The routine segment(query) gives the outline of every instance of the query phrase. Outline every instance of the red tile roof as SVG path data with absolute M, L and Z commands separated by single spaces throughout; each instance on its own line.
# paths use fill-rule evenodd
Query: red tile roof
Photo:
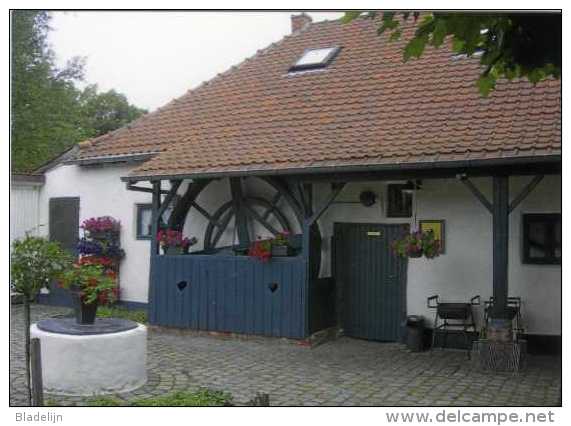
M 358 19 L 349 24 L 332 21 L 315 23 L 273 45 L 158 110 L 121 129 L 82 145 L 80 158 L 153 152 L 161 152 L 134 170 L 132 176 L 171 176 L 253 171 L 284 171 L 307 168 L 435 162 L 557 155 L 561 154 L 561 109 L 560 80 L 547 80 L 535 86 L 526 81 L 500 82 L 489 98 L 482 98 L 475 85 L 480 69 L 477 58 L 457 58 L 448 47 L 429 48 L 420 59 L 402 63 L 402 48 L 414 25 L 407 24 L 402 41 L 388 42 L 388 35 L 377 36 L 378 23 L 368 19 Z M 326 69 L 288 74 L 288 68 L 301 56 L 305 49 L 341 46 L 341 52 Z

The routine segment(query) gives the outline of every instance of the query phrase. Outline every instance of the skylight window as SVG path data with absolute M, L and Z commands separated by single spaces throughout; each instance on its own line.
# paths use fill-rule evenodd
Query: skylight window
M 289 71 L 294 71 L 311 69 L 324 68 L 333 60 L 338 53 L 340 49 L 339 47 L 331 47 L 329 48 L 309 49 L 305 51 L 295 64 L 291 67 Z

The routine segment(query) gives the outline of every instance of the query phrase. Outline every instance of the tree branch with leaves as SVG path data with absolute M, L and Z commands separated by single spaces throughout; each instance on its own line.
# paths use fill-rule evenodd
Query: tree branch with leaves
M 372 12 L 352 11 L 344 14 L 343 21 L 348 22 L 360 18 L 380 18 L 379 35 L 390 32 L 389 41 L 399 40 L 403 36 L 402 23 L 410 20 L 419 21 L 412 37 L 407 41 L 403 51 L 404 62 L 423 55 L 427 46 L 440 47 L 450 38 L 454 53 L 472 56 L 478 52 L 483 69 L 477 81 L 480 92 L 486 97 L 495 88 L 498 80 L 504 78 L 511 80 L 515 78 L 526 78 L 534 84 L 549 78 L 560 78 L 561 72 L 562 30 L 560 13 L 497 13 L 435 12 L 431 13 L 407 12 Z
M 11 254 L 11 284 L 14 291 L 22 294 L 24 311 L 26 380 L 28 404 L 31 405 L 30 366 L 30 303 L 34 301 L 42 288 L 47 287 L 51 281 L 58 277 L 71 266 L 72 256 L 61 248 L 58 242 L 52 242 L 40 237 L 27 236 L 23 239 L 14 241 Z

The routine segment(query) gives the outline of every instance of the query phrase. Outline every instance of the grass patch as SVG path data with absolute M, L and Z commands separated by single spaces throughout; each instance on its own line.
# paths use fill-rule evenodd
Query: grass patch
M 97 310 L 97 317 L 101 317 L 103 318 L 110 317 L 126 319 L 145 324 L 148 322 L 148 318 L 147 311 L 143 310 L 132 310 L 121 307 L 113 306 L 114 307 L 104 306 L 100 306 Z
M 87 405 L 90 406 L 104 407 L 105 406 L 120 406 L 125 405 L 123 401 L 115 397 L 111 396 L 97 396 L 99 397 L 94 397 L 87 400 Z
M 132 401 L 130 405 L 135 406 L 152 406 L 156 407 L 163 406 L 220 406 L 231 405 L 232 401 L 232 396 L 226 392 L 207 389 L 201 389 L 196 392 L 180 391 L 157 397 L 140 399 Z

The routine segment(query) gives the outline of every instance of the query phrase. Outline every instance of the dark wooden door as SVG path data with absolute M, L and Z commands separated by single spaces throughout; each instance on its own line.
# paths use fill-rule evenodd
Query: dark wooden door
M 75 197 L 65 197 L 63 198 L 51 198 L 49 202 L 49 237 L 51 241 L 58 241 L 63 248 L 75 254 L 77 253 L 77 245 L 79 234 L 79 198 Z
M 336 223 L 334 227 L 335 260 L 334 271 L 339 294 L 340 321 L 346 335 L 366 339 L 382 341 L 397 341 L 400 336 L 401 323 L 406 315 L 406 275 L 407 261 L 393 255 L 390 244 L 403 233 L 403 225 L 346 223 Z
M 77 197 L 63 197 L 61 198 L 51 198 L 49 201 L 49 237 L 50 241 L 56 241 L 60 243 L 61 247 L 77 256 L 77 246 L 79 235 L 79 207 L 80 199 Z M 71 298 L 68 291 L 58 288 L 54 283 L 50 283 L 50 294 L 46 297 L 41 297 L 40 301 L 48 304 L 70 306 L 71 304 Z

